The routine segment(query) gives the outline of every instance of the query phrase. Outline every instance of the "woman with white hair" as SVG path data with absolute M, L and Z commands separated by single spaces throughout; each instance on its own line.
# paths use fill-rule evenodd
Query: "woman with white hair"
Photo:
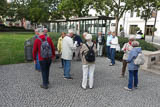
M 133 41 L 132 44 L 133 49 L 129 52 L 128 59 L 127 58 L 128 68 L 129 74 L 128 87 L 124 87 L 125 90 L 131 91 L 133 89 L 133 85 L 136 90 L 138 87 L 138 73 L 139 65 L 136 65 L 134 62 L 134 61 L 138 55 L 138 54 L 142 52 L 141 47 L 137 47 L 139 46 L 139 42 L 137 41 Z
M 95 59 L 96 47 L 96 46 L 92 41 L 92 36 L 91 34 L 87 34 L 85 38 L 86 42 L 87 43 L 83 44 L 81 49 L 80 52 L 82 60 L 82 68 L 83 72 L 82 87 L 84 89 L 86 89 L 87 85 L 87 79 L 89 75 L 89 88 L 92 89 L 93 87 L 94 76 L 95 64 L 95 60 L 91 61 L 89 61 L 86 59 L 86 55 L 89 53 L 89 49 L 91 49 L 94 55 L 93 55 Z
M 128 58 L 129 51 L 133 48 L 132 46 L 132 42 L 135 40 L 135 36 L 134 35 L 129 37 L 129 41 L 123 45 L 122 51 L 124 52 L 123 59 L 122 63 L 123 63 L 121 75 L 120 77 L 122 78 L 126 75 L 125 74 L 127 63 L 126 61 Z

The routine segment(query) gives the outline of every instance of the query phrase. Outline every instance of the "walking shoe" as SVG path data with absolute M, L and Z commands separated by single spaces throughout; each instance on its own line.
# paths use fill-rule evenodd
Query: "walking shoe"
M 121 74 L 120 78 L 124 78 L 126 76 L 122 75 Z
M 41 88 L 48 89 L 48 86 L 40 85 Z
M 89 89 L 93 89 L 93 87 L 90 88 L 89 86 Z
M 81 85 L 80 87 L 84 90 L 86 90 L 86 88 L 83 88 Z
M 133 90 L 127 87 L 124 87 L 124 89 L 128 91 L 132 91 Z
M 73 78 L 71 77 L 64 77 L 65 80 L 73 80 Z
M 109 67 L 110 66 L 114 66 L 114 64 L 110 63 Z
M 134 86 L 135 89 L 138 89 L 138 85 L 137 87 Z

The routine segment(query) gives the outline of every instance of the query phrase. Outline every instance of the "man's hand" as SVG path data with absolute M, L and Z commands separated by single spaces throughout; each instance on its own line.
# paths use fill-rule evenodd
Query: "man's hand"
M 34 60 L 34 64 L 36 64 L 36 60 Z

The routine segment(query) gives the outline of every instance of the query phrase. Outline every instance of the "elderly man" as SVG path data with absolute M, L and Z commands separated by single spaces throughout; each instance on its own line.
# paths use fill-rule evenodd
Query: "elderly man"
M 78 60 L 76 61 L 80 60 L 80 50 L 82 46 L 82 40 L 80 36 L 76 34 L 75 33 L 73 39 L 76 46 L 75 55 L 74 60 Z
M 43 29 L 39 28 L 38 30 L 39 34 L 39 37 L 34 41 L 33 52 L 33 57 L 35 65 L 37 63 L 36 60 L 37 58 L 36 57 L 38 53 L 38 56 L 41 69 L 42 75 L 43 84 L 39 86 L 42 88 L 47 89 L 48 89 L 49 81 L 49 71 L 52 60 L 53 58 L 54 60 L 55 54 L 55 48 L 51 39 L 51 38 L 44 35 Z
M 105 42 L 104 35 L 103 37 L 102 32 L 98 32 L 98 35 L 96 39 L 97 46 L 98 56 L 102 56 L 103 48 L 103 46 Z
M 82 36 L 84 40 L 84 43 L 86 39 L 86 35 L 89 33 L 85 32 L 84 32 Z
M 71 28 L 68 32 L 68 35 L 65 36 L 62 41 L 62 56 L 61 57 L 64 61 L 64 79 L 71 79 L 72 80 L 73 79 L 70 75 L 71 62 L 73 55 L 73 49 L 74 51 L 76 47 L 74 46 L 72 36 L 73 38 L 73 34 L 74 34 L 72 29 Z
M 42 30 L 44 31 L 44 35 L 47 36 L 49 36 L 47 34 L 48 30 L 49 29 L 45 28 Z

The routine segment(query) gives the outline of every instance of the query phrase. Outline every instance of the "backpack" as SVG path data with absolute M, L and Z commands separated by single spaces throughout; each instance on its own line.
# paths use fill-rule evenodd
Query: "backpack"
M 42 59 L 43 58 L 48 58 L 52 57 L 52 51 L 51 47 L 48 42 L 47 40 L 47 36 L 45 36 L 45 41 L 44 41 L 40 38 L 38 36 L 38 38 L 41 42 L 41 48 L 40 46 L 41 50 L 40 48 L 41 51 L 40 51 Z
M 89 50 L 88 50 L 86 55 L 85 56 L 86 61 L 90 62 L 94 62 L 95 60 L 95 53 L 93 49 L 94 45 L 94 42 L 93 44 L 90 48 L 87 44 L 86 42 L 86 45 Z
M 137 65 L 143 65 L 145 63 L 145 59 L 143 54 L 142 53 L 138 53 L 138 55 L 134 61 L 134 64 Z

